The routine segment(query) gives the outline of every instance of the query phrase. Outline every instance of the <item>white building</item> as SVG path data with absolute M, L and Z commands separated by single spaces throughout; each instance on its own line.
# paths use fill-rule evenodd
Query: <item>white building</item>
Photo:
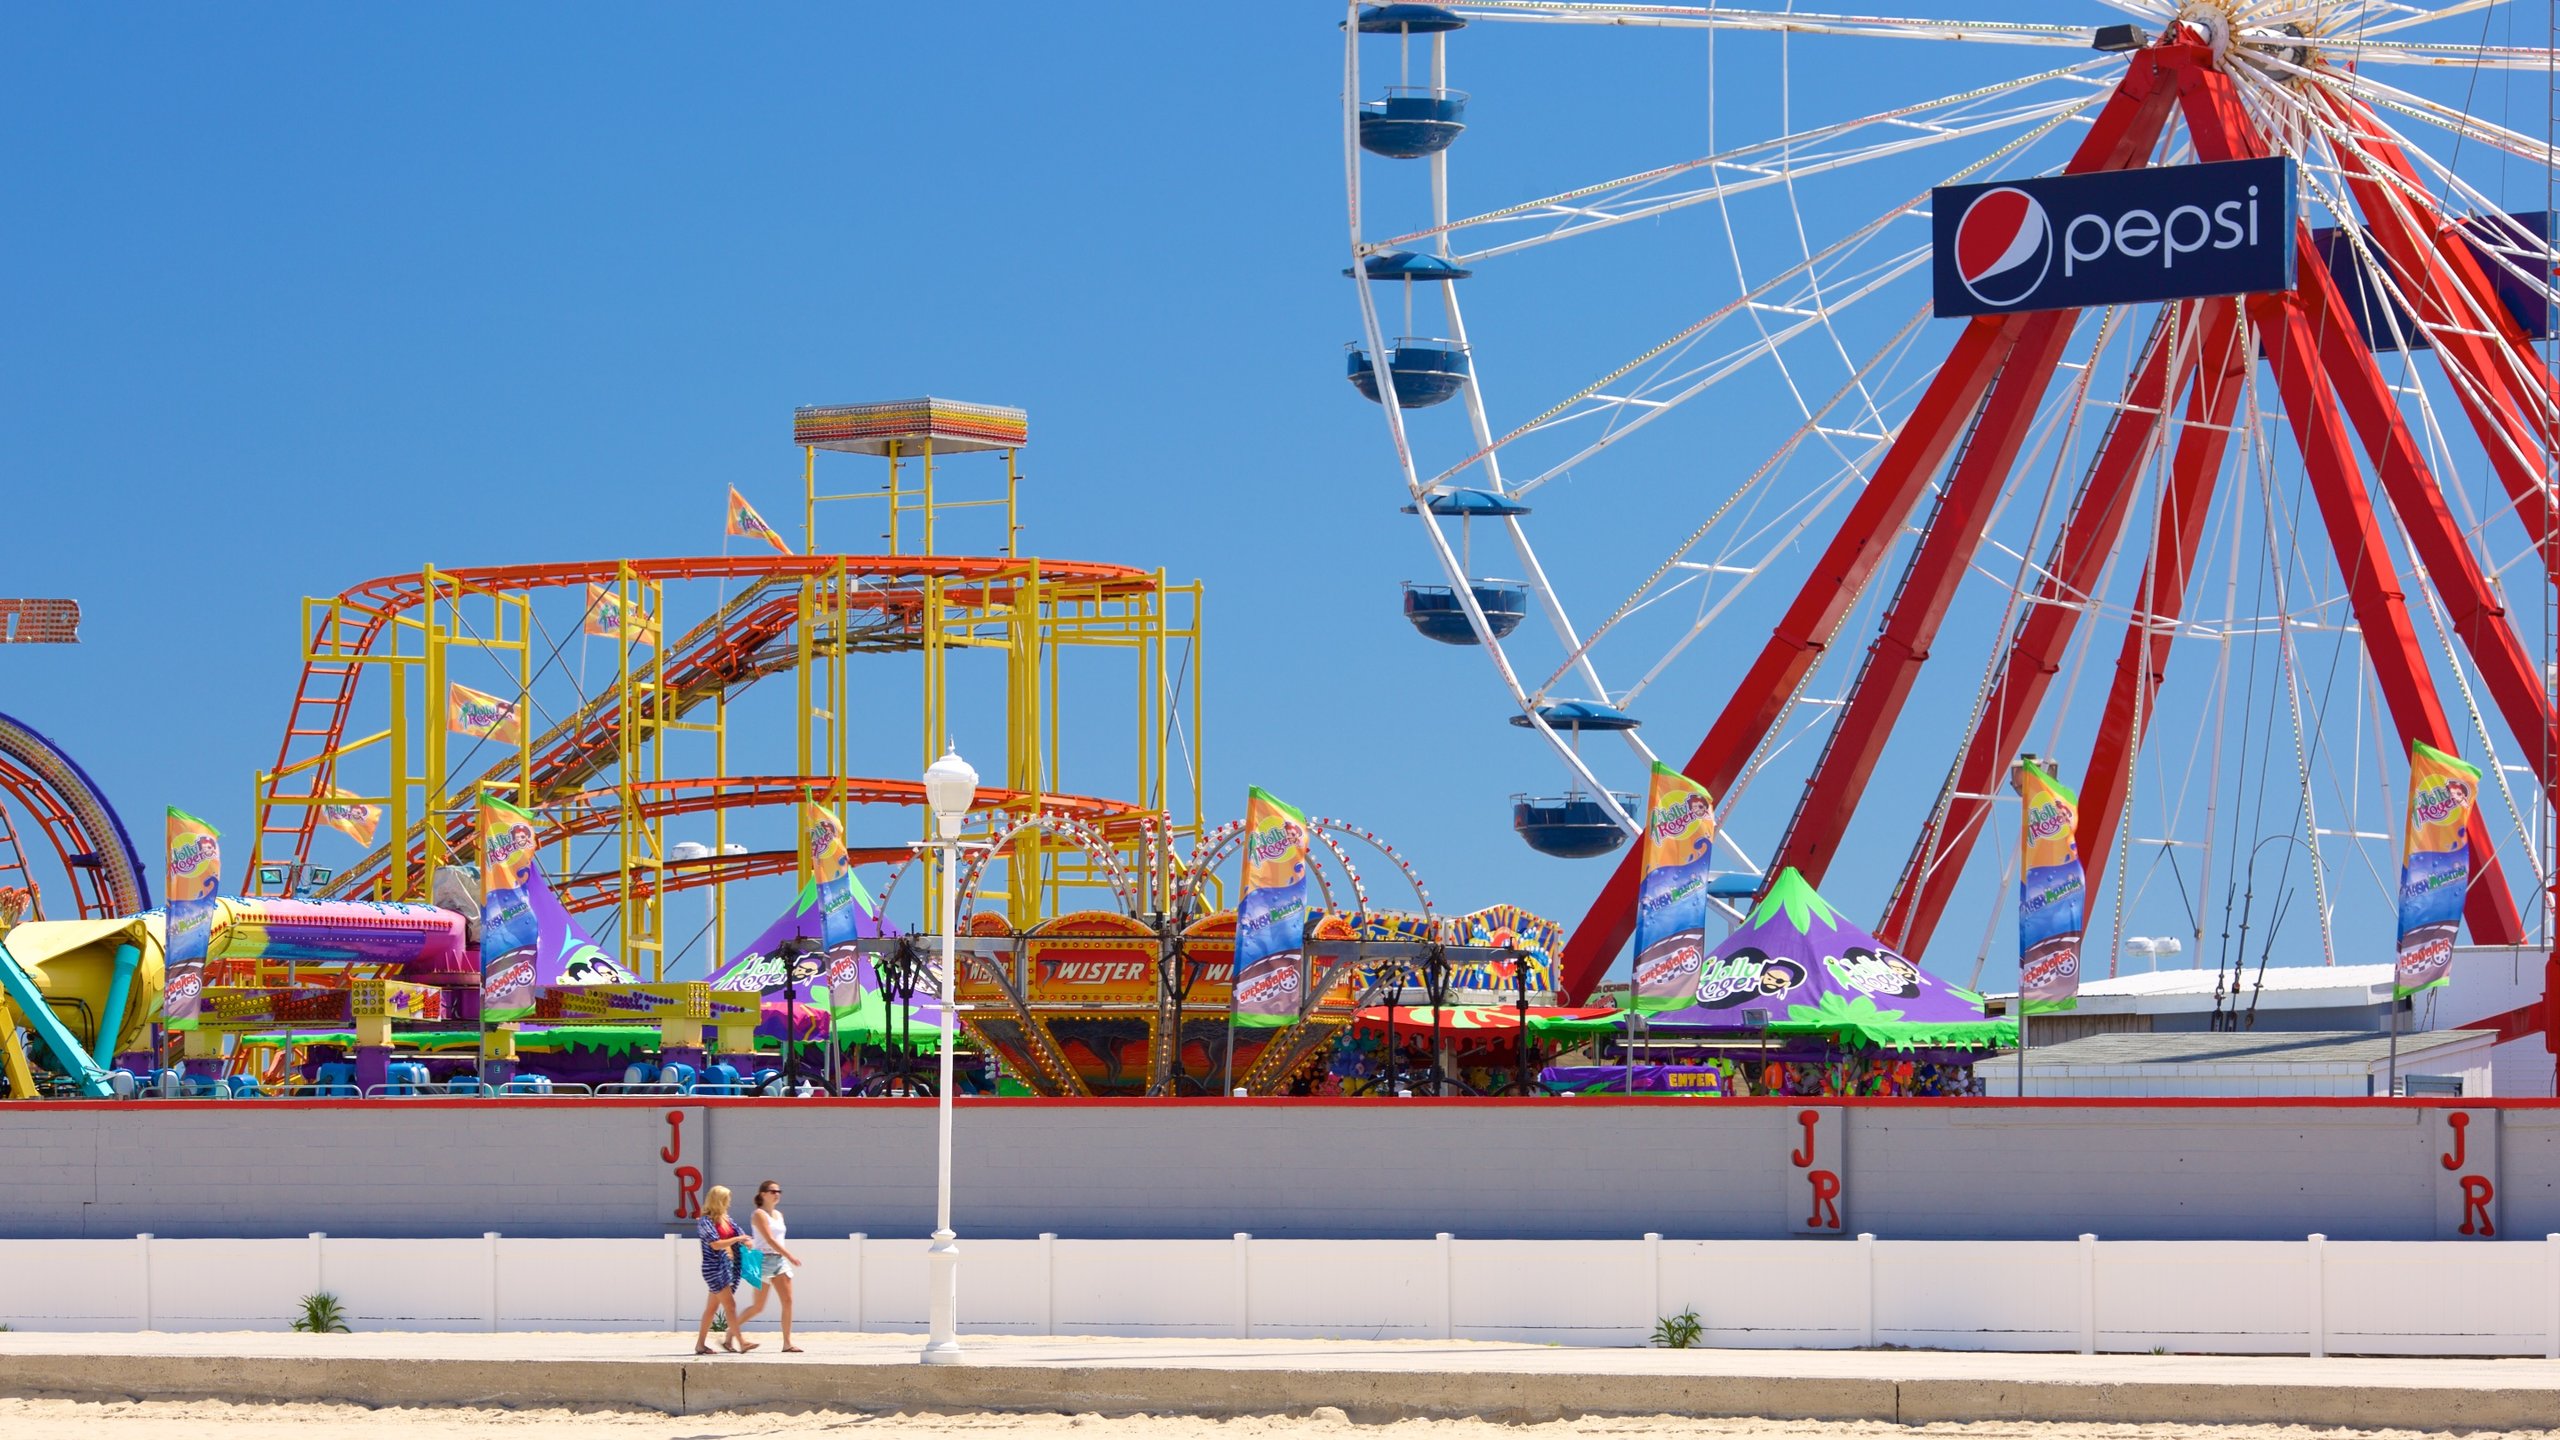
M 2486 1031 L 2443 1030 L 2400 1036 L 2395 1065 L 2391 1037 L 2368 1032 L 2261 1030 L 2252 1032 L 2098 1033 L 2026 1051 L 2026 1097 L 2367 1097 L 2401 1092 L 2487 1097 L 2492 1091 L 2491 1053 L 2495 1038 Z M 1991 1097 L 2019 1095 L 2019 1052 L 2012 1051 L 1977 1063 L 1975 1071 Z

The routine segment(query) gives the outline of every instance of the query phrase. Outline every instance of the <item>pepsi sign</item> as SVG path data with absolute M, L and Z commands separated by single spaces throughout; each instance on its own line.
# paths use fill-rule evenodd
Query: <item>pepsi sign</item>
M 2295 282 L 2295 162 L 2286 157 L 2026 179 L 1994 184 L 1939 187 L 1932 193 L 1934 310 L 1941 317 L 2011 313 L 2291 290 Z

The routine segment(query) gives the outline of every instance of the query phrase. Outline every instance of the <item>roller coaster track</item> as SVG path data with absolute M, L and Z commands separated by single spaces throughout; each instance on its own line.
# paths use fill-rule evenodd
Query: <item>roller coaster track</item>
M 1032 563 L 1003 557 L 745 556 L 644 559 L 628 562 L 632 576 L 647 582 L 723 579 L 749 580 L 750 589 L 681 639 L 667 657 L 670 720 L 721 691 L 796 664 L 796 647 L 777 650 L 775 642 L 796 622 L 796 596 L 775 597 L 773 587 L 842 572 L 865 582 L 846 597 L 847 606 L 876 616 L 877 624 L 834 640 L 846 649 L 903 649 L 900 629 L 921 607 L 925 581 L 940 580 L 950 604 L 985 605 L 1003 600 L 1024 576 Z M 276 764 L 262 782 L 262 817 L 252 846 L 251 868 L 271 859 L 307 860 L 318 822 L 318 800 L 334 790 L 335 767 L 364 667 L 396 620 L 428 599 L 422 576 L 392 576 L 352 587 L 316 616 Z M 618 701 L 609 696 L 589 703 L 547 732 L 533 764 L 536 799 L 573 790 L 612 762 L 619 725 Z M 477 567 L 437 572 L 448 592 L 514 593 L 619 582 L 623 561 Z M 1148 572 L 1127 566 L 1044 560 L 1037 562 L 1041 582 L 1097 587 L 1105 594 L 1141 594 L 1155 583 Z M 353 893 L 381 878 L 390 862 L 386 847 L 360 861 L 332 892 Z M 507 759 L 493 773 L 513 770 Z
M 633 785 L 639 813 L 651 822 L 709 811 L 795 804 L 812 792 L 840 793 L 844 803 L 921 805 L 925 798 L 919 781 L 813 776 L 744 776 L 656 780 Z M 798 867 L 796 850 L 667 862 L 663 893 L 793 872 Z M 581 792 L 547 809 L 538 831 L 538 844 L 549 845 L 612 829 L 624 821 L 618 791 L 607 788 Z M 1035 798 L 1049 812 L 1077 816 L 1114 839 L 1137 837 L 1149 814 L 1128 802 L 1047 793 Z M 554 882 L 553 889 L 565 908 L 576 913 L 618 900 L 618 871 L 601 871 Z M 896 863 L 912 854 L 906 846 L 851 849 L 852 864 Z M 982 787 L 977 792 L 977 806 L 993 808 L 1026 805 L 1036 797 L 1008 790 Z M 635 896 L 659 890 L 651 871 L 634 875 Z
M 0 793 L 32 817 L 68 875 L 81 918 L 102 918 L 131 914 L 150 907 L 149 880 L 127 831 L 101 791 L 80 766 L 41 733 L 11 717 L 0 714 Z M 10 868 L 0 870 L 0 880 L 14 872 L 21 886 L 32 889 L 14 825 L 0 813 L 0 826 L 6 826 Z

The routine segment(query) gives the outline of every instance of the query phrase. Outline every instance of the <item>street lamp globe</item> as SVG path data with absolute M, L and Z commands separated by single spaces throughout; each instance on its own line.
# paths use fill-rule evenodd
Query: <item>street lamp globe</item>
M 927 803 L 937 819 L 940 835 L 946 839 L 956 838 L 962 822 L 972 806 L 979 779 L 978 773 L 950 747 L 946 753 L 929 767 L 922 779 Z
M 709 847 L 699 842 L 689 840 L 680 842 L 669 848 L 668 859 L 679 861 L 692 861 L 709 857 L 712 853 Z

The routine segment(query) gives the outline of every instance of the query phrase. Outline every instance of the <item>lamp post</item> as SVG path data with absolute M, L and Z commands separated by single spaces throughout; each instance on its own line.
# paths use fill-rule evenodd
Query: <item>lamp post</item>
M 2183 942 L 2176 937 L 2158 937 L 2132 936 L 2125 939 L 2124 946 L 2128 953 L 2147 958 L 2150 962 L 2150 970 L 2156 973 L 2160 957 L 2173 956 L 2183 953 Z
M 941 947 L 940 996 L 943 1014 L 937 1102 L 938 1124 L 937 1224 L 929 1251 L 929 1336 L 920 1358 L 923 1363 L 956 1363 L 963 1357 L 955 1334 L 958 1249 L 951 1219 L 954 1054 L 956 1035 L 956 938 L 960 829 L 972 805 L 979 776 L 950 748 L 922 777 L 926 800 L 936 822 L 936 839 L 929 842 L 941 866 L 940 921 Z

